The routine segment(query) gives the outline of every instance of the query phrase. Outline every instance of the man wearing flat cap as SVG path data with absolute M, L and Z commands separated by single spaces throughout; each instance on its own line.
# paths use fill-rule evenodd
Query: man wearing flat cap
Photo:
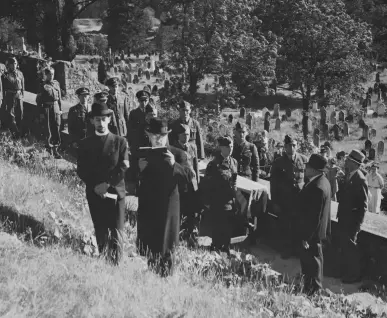
M 3 103 L 2 107 L 4 111 L 4 117 L 5 124 L 10 130 L 12 134 L 16 137 L 21 137 L 25 128 L 25 122 L 23 114 L 23 99 L 25 87 L 24 86 L 24 77 L 22 72 L 17 69 L 18 62 L 15 57 L 10 57 L 7 61 L 7 69 L 1 77 L 2 84 L 0 84 L 0 88 L 2 86 L 4 94 L 3 99 Z
M 238 122 L 235 127 L 234 141 L 234 145 L 233 149 L 232 156 L 238 163 L 238 174 L 251 180 L 257 182 L 259 179 L 259 161 L 257 147 L 253 144 L 246 141 L 247 131 L 247 126 Z
M 148 265 L 156 270 L 160 275 L 165 276 L 170 274 L 173 269 L 173 250 L 177 246 L 179 241 L 180 221 L 180 194 L 192 179 L 193 175 L 190 170 L 178 163 L 187 160 L 183 151 L 167 146 L 168 136 L 170 132 L 167 121 L 159 118 L 151 118 L 149 125 L 146 129 L 152 148 L 141 157 L 139 161 L 140 177 L 140 184 L 138 194 L 139 200 L 137 226 L 137 246 L 141 254 L 148 257 Z
M 122 232 L 124 224 L 125 200 L 125 182 L 124 180 L 125 172 L 129 166 L 128 153 L 128 148 L 126 139 L 111 133 L 108 128 L 113 113 L 105 104 L 93 103 L 90 115 L 94 127 L 94 131 L 93 135 L 79 141 L 77 168 L 77 173 L 86 185 L 86 196 L 95 231 L 98 247 L 100 253 L 105 253 L 108 260 L 117 266 L 122 256 Z
M 357 246 L 357 236 L 360 231 L 368 205 L 368 186 L 367 181 L 360 168 L 363 163 L 365 158 L 364 154 L 357 150 L 352 150 L 345 160 L 345 182 L 340 191 L 338 210 L 337 214 L 340 237 L 341 257 L 341 262 L 340 275 L 344 283 L 353 283 L 361 280 L 360 253 Z
M 191 105 L 185 101 L 181 101 L 178 105 L 179 114 L 179 118 L 172 122 L 171 127 L 173 132 L 175 126 L 182 124 L 188 125 L 190 129 L 190 142 L 196 145 L 198 154 L 198 159 L 200 160 L 204 159 L 205 154 L 204 151 L 204 145 L 202 137 L 199 122 L 194 119 L 190 117 L 191 111 Z M 169 139 L 170 144 L 174 144 L 178 139 L 176 135 L 172 133 Z
M 329 182 L 324 173 L 327 171 L 327 159 L 319 154 L 312 154 L 305 168 L 305 177 L 309 180 L 304 186 L 299 195 L 300 207 L 299 229 L 301 244 L 300 260 L 302 273 L 304 276 L 304 292 L 308 294 L 312 294 L 319 291 L 322 287 L 323 273 L 323 241 L 327 239 L 331 233 L 331 187 Z
M 109 89 L 109 93 L 106 104 L 108 105 L 109 109 L 113 110 L 114 115 L 115 119 L 115 122 L 111 123 L 110 130 L 111 128 L 112 132 L 122 137 L 127 137 L 127 126 L 129 119 L 129 115 L 131 107 L 129 99 L 126 94 L 119 94 L 119 79 L 116 77 L 107 79 L 106 84 Z
M 286 135 L 284 141 L 285 152 L 281 157 L 275 160 L 271 168 L 270 188 L 273 207 L 274 212 L 278 215 L 279 226 L 284 239 L 284 250 L 281 256 L 286 259 L 293 255 L 296 255 L 299 250 L 299 240 L 296 227 L 299 216 L 299 204 L 298 195 L 304 184 L 304 171 L 307 158 L 303 155 L 296 152 L 297 148 L 297 142 L 291 135 Z
M 204 203 L 209 205 L 210 209 L 212 229 L 212 249 L 229 253 L 236 208 L 236 192 L 237 190 L 236 183 L 238 171 L 237 166 L 237 161 L 231 157 L 233 149 L 233 139 L 228 136 L 218 138 L 219 151 L 215 156 L 213 160 L 208 163 L 203 180 L 201 180 L 200 189 Z
M 94 133 L 94 127 L 90 121 L 89 112 L 90 112 L 89 105 L 90 92 L 88 88 L 82 87 L 76 90 L 76 92 L 79 100 L 78 104 L 70 108 L 68 114 L 68 132 L 70 136 L 73 148 L 77 148 L 77 143 L 82 139 Z

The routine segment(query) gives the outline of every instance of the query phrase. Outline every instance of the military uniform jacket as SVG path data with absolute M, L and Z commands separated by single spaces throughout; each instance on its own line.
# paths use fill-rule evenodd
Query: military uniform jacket
M 143 138 L 144 130 L 145 124 L 146 126 L 145 117 L 145 112 L 144 110 L 140 108 L 136 108 L 130 112 L 129 117 L 127 131 L 128 131 L 127 138 L 131 149 L 137 148 L 140 143 L 141 145 L 141 141 Z
M 36 98 L 37 105 L 44 108 L 52 106 L 54 106 L 54 113 L 58 113 L 62 110 L 61 105 L 61 91 L 59 82 L 55 80 L 54 80 L 50 82 L 46 81 L 42 83 L 40 90 Z
M 257 149 L 255 145 L 246 141 L 239 145 L 236 143 L 234 143 L 234 149 L 233 147 L 232 157 L 237 161 L 238 165 L 238 174 L 242 176 L 246 177 L 254 181 L 258 181 L 259 177 L 259 160 L 258 153 Z
M 208 164 L 205 172 L 205 176 L 201 182 L 200 187 L 204 197 L 204 201 L 210 204 L 211 208 L 228 210 L 232 210 L 234 207 L 234 202 L 235 194 L 237 189 L 236 185 L 237 171 L 237 162 L 233 157 L 224 158 L 219 152 L 212 161 Z
M 295 194 L 298 194 L 304 185 L 304 172 L 307 161 L 307 157 L 301 154 L 296 153 L 293 160 L 288 157 L 286 153 L 283 153 L 283 155 L 274 161 L 271 170 L 270 184 L 271 196 L 272 201 L 282 206 L 292 204 L 295 198 Z
M 22 99 L 23 97 L 24 92 L 25 88 L 24 81 L 24 77 L 22 72 L 18 70 L 13 71 L 15 72 L 5 71 L 2 77 L 2 86 L 5 96 L 8 94 L 12 94 L 12 96 L 18 99 Z M 2 94 L 1 92 L 0 95 Z M 1 100 L 1 95 L 0 98 Z
M 199 122 L 192 118 L 189 118 L 188 122 L 185 122 L 179 118 L 179 119 L 175 120 L 171 125 L 171 129 L 174 130 L 178 125 L 183 124 L 188 125 L 190 129 L 190 142 L 196 144 L 198 156 L 198 159 L 204 159 L 205 154 L 204 149 L 204 145 L 200 127 Z M 170 144 L 175 144 L 177 141 L 177 137 L 175 134 L 171 133 L 169 136 L 169 140 Z
M 90 118 L 89 113 L 84 105 L 78 104 L 69 109 L 68 118 L 68 131 L 73 143 L 89 136 L 94 132 L 94 128 L 90 122 Z
M 127 124 L 129 120 L 130 106 L 130 102 L 128 96 L 123 94 L 118 94 L 118 96 L 109 95 L 106 103 L 111 110 L 113 110 L 115 117 L 115 121 L 111 121 L 112 128 L 112 132 L 120 136 L 125 137 L 127 136 Z
M 189 168 L 196 174 L 196 178 L 197 186 L 199 183 L 199 177 L 200 179 L 199 172 L 198 163 L 197 150 L 196 145 L 192 143 L 187 143 L 186 145 L 182 145 L 178 142 L 174 144 L 175 147 L 182 150 L 186 153 L 187 157 L 187 160 Z
M 124 180 L 125 172 L 129 166 L 127 141 L 122 137 L 116 135 L 109 132 L 104 141 L 101 152 L 99 145 L 100 137 L 94 134 L 91 136 L 84 139 L 79 142 L 78 153 L 77 172 L 80 178 L 85 182 L 87 191 L 94 188 L 97 185 L 104 182 L 110 184 L 109 193 L 112 189 L 121 199 L 125 197 L 125 184 Z
M 337 215 L 338 221 L 340 226 L 347 228 L 351 230 L 360 230 L 360 227 L 363 222 L 365 214 L 368 208 L 368 186 L 367 181 L 363 173 L 358 169 L 354 174 L 348 182 L 347 180 L 340 191 L 339 203 Z

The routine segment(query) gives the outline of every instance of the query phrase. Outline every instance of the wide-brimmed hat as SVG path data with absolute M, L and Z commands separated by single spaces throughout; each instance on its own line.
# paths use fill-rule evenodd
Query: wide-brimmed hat
M 111 116 L 113 112 L 112 110 L 108 108 L 108 106 L 104 103 L 93 103 L 91 109 L 92 107 L 91 113 L 91 117 L 100 116 Z
M 80 87 L 82 88 L 79 88 L 74 92 L 78 95 L 88 95 L 90 94 L 90 90 L 89 89 L 85 87 Z
M 149 99 L 151 96 L 150 92 L 149 92 L 145 90 L 141 90 L 136 93 L 136 98 L 140 100 L 147 99 Z
M 314 169 L 319 171 L 324 172 L 327 170 L 327 164 L 328 162 L 326 158 L 319 154 L 312 154 L 309 159 L 307 166 L 309 166 Z
M 349 159 L 356 163 L 360 165 L 362 164 L 366 157 L 363 153 L 358 150 L 355 149 L 350 152 L 350 153 L 347 157 L 347 159 Z
M 146 127 L 146 131 L 149 133 L 153 134 L 166 135 L 172 131 L 168 129 L 168 122 L 166 119 L 156 118 L 152 118 L 149 123 L 150 124 Z
M 223 136 L 218 138 L 218 142 L 219 146 L 231 146 L 229 145 L 233 144 L 233 139 L 229 136 Z

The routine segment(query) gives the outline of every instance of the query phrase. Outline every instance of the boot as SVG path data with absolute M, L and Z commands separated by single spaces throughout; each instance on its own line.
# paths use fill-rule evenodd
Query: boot
M 53 150 L 53 155 L 55 159 L 62 159 L 62 157 L 58 152 L 58 147 L 54 147 Z

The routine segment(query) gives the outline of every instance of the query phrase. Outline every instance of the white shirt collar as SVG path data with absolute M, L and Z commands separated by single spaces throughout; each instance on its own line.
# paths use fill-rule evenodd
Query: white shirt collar
M 109 130 L 105 130 L 107 131 L 104 133 L 100 133 L 97 131 L 95 131 L 95 134 L 98 136 L 105 136 L 109 134 Z

